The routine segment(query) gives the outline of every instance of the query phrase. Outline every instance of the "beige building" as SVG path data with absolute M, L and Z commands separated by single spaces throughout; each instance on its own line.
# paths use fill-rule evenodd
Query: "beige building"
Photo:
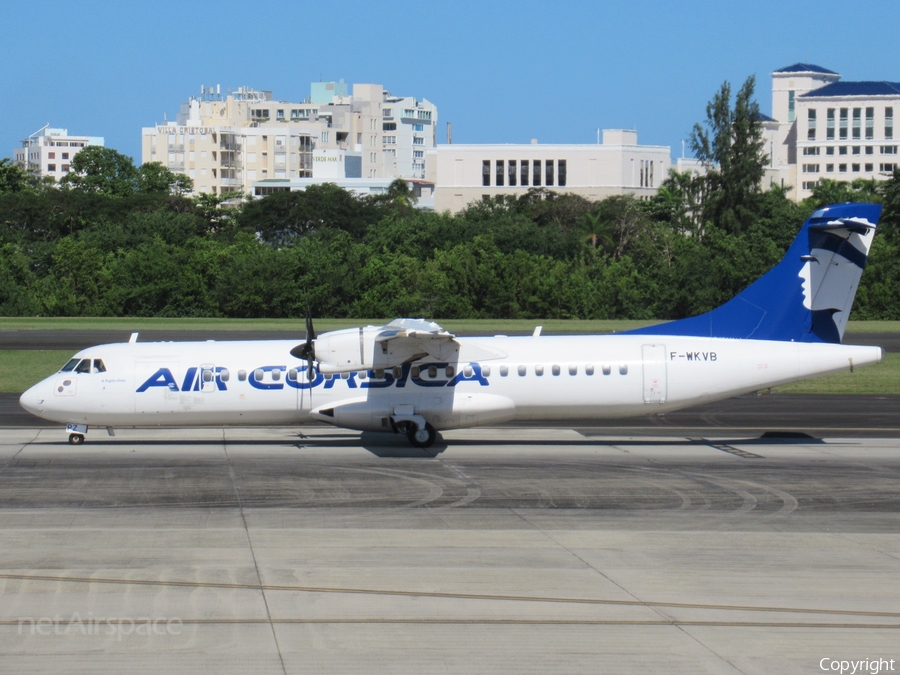
M 792 186 L 791 198 L 799 201 L 811 195 L 813 189 L 821 178 L 850 182 L 858 178 L 883 180 L 890 177 L 898 163 L 898 142 L 894 130 L 894 111 L 900 111 L 900 83 L 882 81 L 876 82 L 842 82 L 839 74 L 816 65 L 798 63 L 774 72 L 772 90 L 772 124 L 764 124 L 770 161 L 770 179 L 778 184 Z
M 435 183 L 435 210 L 458 212 L 471 202 L 486 197 L 504 194 L 520 195 L 535 187 L 576 194 L 595 200 L 618 194 L 632 194 L 644 198 L 655 195 L 660 184 L 666 179 L 671 165 L 670 148 L 666 146 L 640 146 L 637 142 L 637 132 L 630 130 L 603 130 L 603 144 L 540 144 L 482 145 L 440 145 L 428 156 L 430 169 L 427 177 Z
M 329 162 L 346 162 L 355 177 L 424 179 L 425 169 L 424 152 L 434 147 L 437 110 L 433 104 L 410 97 L 394 97 L 379 84 L 354 84 L 351 89 L 343 82 L 312 83 L 310 98 L 298 103 L 274 100 L 271 92 L 240 88 L 223 96 L 211 87 L 182 105 L 178 120 L 142 129 L 142 162 L 161 162 L 173 171 L 187 174 L 194 182 L 195 192 L 220 193 L 234 191 L 251 192 L 256 181 L 318 178 L 317 165 L 322 171 L 322 180 L 332 173 Z
M 14 162 L 25 171 L 40 177 L 50 176 L 57 182 L 69 172 L 72 158 L 84 148 L 91 145 L 104 146 L 104 138 L 87 136 L 70 136 L 67 129 L 51 128 L 47 125 L 22 141 L 22 146 L 14 150 Z

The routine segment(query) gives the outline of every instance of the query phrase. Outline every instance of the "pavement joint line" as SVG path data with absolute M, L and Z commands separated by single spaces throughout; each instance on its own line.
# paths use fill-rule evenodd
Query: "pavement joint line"
M 262 578 L 257 559 L 253 546 L 242 502 L 232 461 L 228 454 L 226 433 L 223 427 L 222 432 L 222 447 L 228 467 L 232 485 L 238 504 L 243 525 L 258 582 L 257 586 L 263 601 L 270 628 L 273 636 L 274 643 L 284 675 L 287 675 L 286 667 L 274 623 L 272 623 L 272 617 L 266 593 L 262 583 Z
M 763 456 L 755 453 L 740 449 L 724 443 L 712 442 L 705 439 L 698 439 L 703 441 L 712 448 L 718 450 L 735 455 L 736 456 L 749 459 L 760 458 L 764 458 Z
M 688 621 L 659 619 L 655 620 L 549 619 L 488 619 L 484 618 L 462 619 L 438 618 L 431 619 L 423 618 L 310 618 L 258 619 L 225 618 L 221 619 L 180 619 L 182 625 L 217 625 L 316 624 L 409 624 L 454 625 L 576 625 L 599 626 L 664 626 L 687 627 L 725 627 L 806 628 L 851 629 L 883 629 L 896 630 L 900 629 L 900 623 L 843 623 L 755 621 L 751 622 L 729 621 Z M 0 626 L 20 626 L 22 619 L 0 620 Z M 67 622 L 59 625 L 82 625 L 77 622 Z
M 900 612 L 759 606 L 729 605 L 698 603 L 656 602 L 651 601 L 561 597 L 500 595 L 381 589 L 344 588 L 209 582 L 121 579 L 0 573 L 0 579 L 27 581 L 49 581 L 69 583 L 91 583 L 121 585 L 202 588 L 218 588 L 240 590 L 344 594 L 379 595 L 409 597 L 425 597 L 451 599 L 489 600 L 515 602 L 534 602 L 547 603 L 655 607 L 751 612 L 767 612 L 900 618 Z

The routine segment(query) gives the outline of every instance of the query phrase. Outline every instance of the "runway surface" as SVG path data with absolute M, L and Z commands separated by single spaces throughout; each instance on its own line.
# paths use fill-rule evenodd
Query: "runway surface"
M 132 331 L 114 330 L 0 330 L 0 350 L 68 350 L 74 352 L 95 345 L 128 341 Z M 181 330 L 161 331 L 157 330 L 139 331 L 139 340 L 143 342 L 160 341 L 179 341 L 289 339 L 295 337 L 300 343 L 306 338 L 302 322 L 298 322 L 297 331 L 238 331 L 216 330 Z M 900 333 L 847 333 L 844 341 L 848 344 L 880 346 L 889 352 L 900 352 Z M 458 332 L 460 336 L 475 335 L 467 332 Z
M 755 441 L 728 435 L 637 437 L 564 428 L 506 428 L 449 432 L 428 452 L 412 449 L 400 438 L 319 427 L 285 429 L 122 430 L 112 437 L 92 432 L 85 446 L 68 446 L 62 429 L 0 429 L 0 672 L 333 673 L 817 673 L 823 660 L 893 659 L 900 669 L 900 441 L 846 437 Z

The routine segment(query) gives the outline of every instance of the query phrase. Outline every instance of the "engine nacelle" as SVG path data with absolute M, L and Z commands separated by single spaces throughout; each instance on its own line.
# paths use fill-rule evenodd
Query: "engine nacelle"
M 397 320 L 385 326 L 370 326 L 333 331 L 321 334 L 315 341 L 315 355 L 319 371 L 328 374 L 375 369 L 389 369 L 429 355 L 436 359 L 444 361 L 452 360 L 459 347 L 450 334 L 442 330 L 437 324 L 414 320 Z

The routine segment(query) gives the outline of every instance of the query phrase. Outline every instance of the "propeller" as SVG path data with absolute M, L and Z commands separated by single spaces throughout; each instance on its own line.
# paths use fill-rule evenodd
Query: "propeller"
M 316 335 L 314 328 L 310 309 L 307 305 L 305 321 L 306 333 L 306 341 L 290 350 L 291 355 L 297 358 L 307 360 L 308 364 L 308 370 L 307 374 L 309 382 L 312 382 L 314 375 L 315 343 Z

